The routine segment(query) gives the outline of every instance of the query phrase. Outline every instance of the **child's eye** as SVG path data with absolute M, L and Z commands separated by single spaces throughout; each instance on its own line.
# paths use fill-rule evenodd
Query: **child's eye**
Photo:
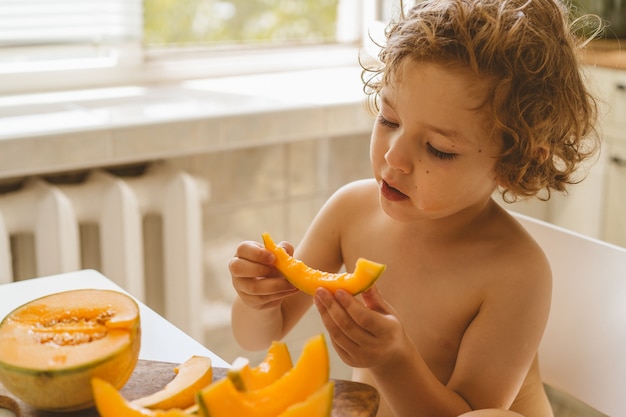
M 397 128 L 399 125 L 388 120 L 383 117 L 382 114 L 379 114 L 378 117 L 378 122 L 383 126 L 390 128 Z
M 453 160 L 457 155 L 458 154 L 445 152 L 439 150 L 434 147 L 429 143 L 427 144 L 428 150 L 428 151 L 436 157 L 443 160 Z

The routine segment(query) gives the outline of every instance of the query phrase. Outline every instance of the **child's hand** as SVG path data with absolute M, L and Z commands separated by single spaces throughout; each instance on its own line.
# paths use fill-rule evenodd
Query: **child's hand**
M 363 303 L 359 302 L 356 298 L 345 291 L 339 290 L 333 295 L 330 291 L 320 288 L 315 292 L 314 300 L 326 329 L 338 354 L 345 363 L 354 367 L 370 368 L 381 366 L 393 357 L 395 353 L 408 347 L 403 345 L 408 342 L 404 329 L 394 310 L 383 298 L 375 286 L 362 294 Z
M 274 267 L 275 256 L 257 242 L 247 241 L 241 243 L 237 248 L 236 254 L 229 263 L 229 269 L 231 273 L 233 286 L 243 303 L 251 308 L 261 310 L 279 307 L 285 297 L 299 291 L 285 279 Z M 285 242 L 280 242 L 289 255 L 293 254 L 293 246 Z

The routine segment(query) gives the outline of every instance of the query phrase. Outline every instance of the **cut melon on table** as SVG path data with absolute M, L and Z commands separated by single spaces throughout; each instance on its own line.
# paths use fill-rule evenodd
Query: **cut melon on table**
M 316 392 L 329 381 L 329 357 L 326 343 L 323 335 L 317 335 L 306 342 L 300 357 L 292 369 L 270 385 L 260 389 L 251 391 L 238 391 L 230 378 L 225 378 L 213 383 L 198 394 L 197 400 L 201 414 L 207 417 L 276 417 L 287 410 L 290 406 L 306 400 L 309 396 Z
M 93 405 L 93 396 L 90 381 L 93 376 L 107 381 L 117 388 L 122 387 L 130 377 L 138 361 L 140 346 L 140 310 L 134 299 L 123 293 L 110 290 L 86 289 L 60 292 L 33 300 L 15 309 L 0 322 L 0 380 L 6 389 L 27 404 L 37 409 L 63 412 L 87 408 Z
M 279 415 L 278 417 L 329 417 L 332 412 L 332 408 L 334 393 L 334 381 L 329 381 L 316 392 L 311 395 L 304 401 L 292 405 Z
M 173 380 L 166 384 L 164 388 L 150 395 L 134 400 L 133 403 L 138 406 L 146 408 L 165 410 L 175 408 L 184 409 L 194 405 L 196 393 L 212 383 L 213 376 L 211 359 L 203 356 L 193 356 L 173 370 L 177 373 Z
M 107 382 L 98 378 L 94 378 L 91 382 L 91 386 L 93 391 L 97 410 L 100 417 L 187 417 L 191 416 L 183 410 L 178 409 L 160 410 L 153 410 L 137 406 L 131 402 L 126 400 L 116 388 Z
M 273 341 L 264 360 L 254 368 L 250 367 L 248 359 L 241 357 L 237 358 L 233 363 L 227 374 L 237 389 L 241 391 L 255 390 L 266 387 L 274 382 L 281 377 L 293 367 L 291 357 L 286 343 L 281 341 Z

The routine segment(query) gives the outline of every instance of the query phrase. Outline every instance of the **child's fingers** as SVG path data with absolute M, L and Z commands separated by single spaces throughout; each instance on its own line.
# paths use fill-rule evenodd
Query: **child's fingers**
M 280 304 L 285 297 L 286 297 L 299 291 L 286 280 L 282 278 L 276 278 L 268 277 L 266 278 L 233 278 L 233 285 L 239 296 L 246 304 L 254 308 L 261 309 L 274 307 Z
M 346 353 L 356 348 L 356 344 L 349 336 L 350 328 L 357 326 L 339 303 L 335 299 L 331 292 L 322 288 L 318 288 L 314 295 L 314 302 L 317 308 L 323 323 L 336 349 Z
M 375 284 L 374 286 L 362 293 L 362 299 L 365 306 L 372 310 L 376 311 L 382 314 L 395 314 L 395 311 L 392 307 L 382 296 Z
M 288 281 L 282 278 L 270 277 L 264 277 L 262 278 L 244 278 L 238 279 L 238 289 L 245 294 L 255 296 L 269 296 L 284 297 L 286 293 L 292 293 L 298 290 Z
M 342 290 L 338 290 L 334 295 L 329 291 L 324 289 L 317 289 L 314 300 L 317 305 L 323 307 L 323 311 L 328 318 L 325 323 L 329 325 L 327 328 L 331 333 L 331 328 L 335 329 L 335 336 L 338 341 L 344 339 L 351 344 L 359 345 L 368 342 L 373 335 L 372 326 L 377 320 L 378 315 L 367 309 L 352 295 Z
M 272 265 L 251 261 L 247 259 L 235 257 L 230 260 L 229 268 L 232 278 L 248 278 L 265 277 L 275 275 L 275 270 Z
M 288 255 L 293 256 L 294 250 L 294 248 L 292 244 L 286 241 L 282 241 L 277 245 L 283 248 L 287 253 Z
M 267 265 L 272 265 L 275 261 L 275 255 L 269 251 L 265 249 L 263 245 L 257 242 L 251 241 L 246 241 L 239 244 L 236 249 L 235 258 L 243 259 L 258 263 L 261 263 Z

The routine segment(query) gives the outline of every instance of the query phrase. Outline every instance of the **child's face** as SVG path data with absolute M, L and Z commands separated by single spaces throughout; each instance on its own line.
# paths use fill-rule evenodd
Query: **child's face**
M 500 147 L 490 136 L 490 124 L 485 110 L 477 110 L 484 101 L 490 85 L 488 81 L 480 79 L 467 69 L 445 67 L 432 63 L 420 63 L 407 59 L 391 84 L 384 87 L 380 95 L 380 111 L 373 131 L 370 151 L 373 169 L 380 186 L 382 206 L 389 215 L 397 220 L 406 221 L 422 218 L 441 218 L 473 207 L 482 208 L 496 187 L 495 162 L 494 156 Z

